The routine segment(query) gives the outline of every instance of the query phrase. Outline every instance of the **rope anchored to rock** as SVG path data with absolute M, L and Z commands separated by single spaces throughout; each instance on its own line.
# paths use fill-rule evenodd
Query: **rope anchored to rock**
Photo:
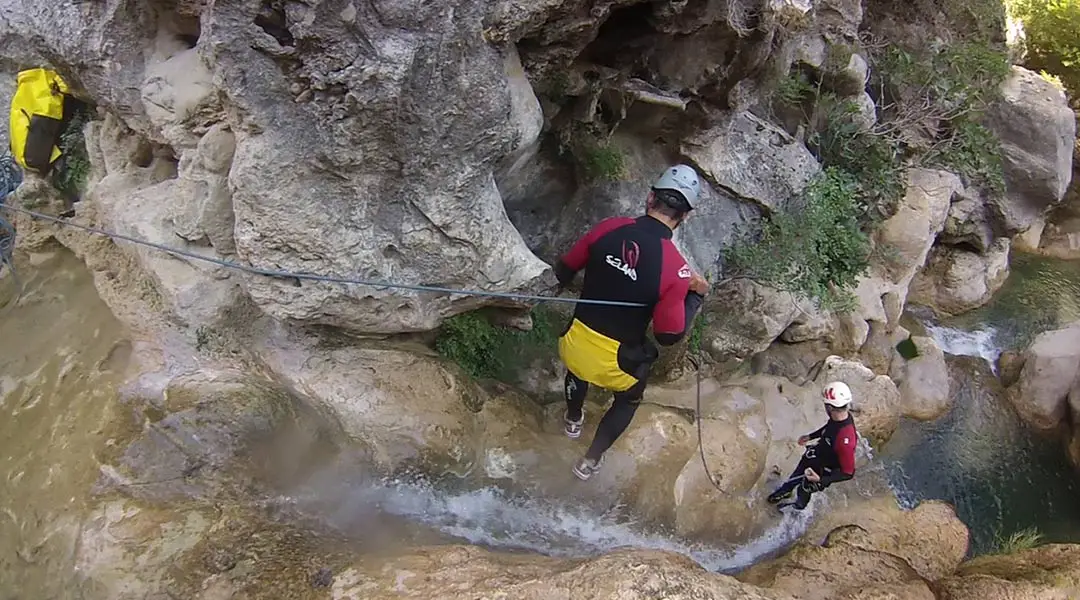
M 170 254 L 213 264 L 227 268 L 252 274 L 282 279 L 317 281 L 371 287 L 381 290 L 393 289 L 444 294 L 499 298 L 531 302 L 561 302 L 575 304 L 588 304 L 639 308 L 647 306 L 643 303 L 550 296 L 546 296 L 479 290 L 469 290 L 427 285 L 399 283 L 271 269 L 262 268 L 202 255 L 197 253 L 152 242 L 110 231 L 71 222 L 65 219 L 6 204 L 0 204 L 0 209 L 21 213 L 36 219 L 54 223 L 110 238 L 148 247 Z M 11 245 L 14 246 L 14 228 L 12 228 Z

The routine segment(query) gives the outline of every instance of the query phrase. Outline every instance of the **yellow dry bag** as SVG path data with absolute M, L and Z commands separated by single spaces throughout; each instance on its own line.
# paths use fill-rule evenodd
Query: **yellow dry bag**
M 9 121 L 10 149 L 17 163 L 25 169 L 34 171 L 44 175 L 50 170 L 53 164 L 62 154 L 57 144 L 65 125 L 64 101 L 69 89 L 67 85 L 57 73 L 49 69 L 36 68 L 19 72 L 17 76 L 17 88 L 11 102 Z

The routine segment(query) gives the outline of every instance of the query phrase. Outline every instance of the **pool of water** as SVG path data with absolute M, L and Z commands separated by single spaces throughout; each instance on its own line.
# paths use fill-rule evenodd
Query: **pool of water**
M 950 501 L 971 531 L 971 554 L 990 552 L 1012 533 L 1035 528 L 1045 541 L 1080 542 L 1080 475 L 1069 464 L 1061 441 L 1033 432 L 1019 422 L 1007 400 L 995 373 L 995 363 L 1002 350 L 1023 350 L 1037 334 L 1080 319 L 1080 263 L 1023 254 L 1013 254 L 1011 275 L 1001 290 L 989 304 L 971 313 L 937 322 L 915 308 L 912 313 L 923 318 L 928 332 L 946 352 L 950 372 L 953 407 L 947 415 L 931 424 L 904 420 L 893 438 L 881 450 L 891 482 L 903 500 L 910 505 L 929 498 Z

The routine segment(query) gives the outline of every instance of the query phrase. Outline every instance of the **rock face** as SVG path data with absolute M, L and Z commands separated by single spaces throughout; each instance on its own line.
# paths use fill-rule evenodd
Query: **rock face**
M 874 261 L 869 272 L 861 278 L 854 292 L 858 300 L 858 306 L 853 312 L 840 316 L 843 347 L 857 351 L 867 340 L 873 322 L 890 328 L 896 325 L 909 296 L 909 288 L 919 269 L 923 267 L 939 233 L 943 230 L 951 201 L 962 187 L 957 176 L 947 172 L 923 169 L 912 169 L 908 174 L 906 194 L 899 204 L 897 213 L 882 223 L 875 240 L 875 252 L 879 259 Z
M 620 551 L 589 560 L 522 560 L 498 555 L 473 547 L 450 546 L 427 549 L 413 555 L 391 560 L 382 565 L 359 564 L 336 577 L 332 589 L 334 598 L 345 600 L 405 598 L 429 599 L 508 597 L 535 600 L 565 597 L 641 600 L 660 598 L 675 600 L 726 600 L 730 599 L 763 600 L 791 598 L 788 594 L 759 589 L 726 576 L 709 573 L 686 558 L 668 553 L 633 550 Z
M 1008 276 L 1008 261 L 1010 242 L 1008 238 L 999 238 L 982 254 L 955 246 L 942 246 L 935 249 L 925 269 L 920 272 L 913 283 L 909 298 L 911 302 L 931 307 L 941 313 L 952 315 L 961 314 L 983 305 L 999 290 Z
M 1007 389 L 1008 397 L 1019 414 L 1030 425 L 1042 429 L 1053 429 L 1066 419 L 1070 411 L 1070 401 L 1076 411 L 1080 391 L 1077 387 L 1077 379 L 1080 372 L 1080 324 L 1075 323 L 1066 328 L 1040 334 L 1024 353 L 1018 381 Z
M 1007 235 L 1026 230 L 1040 218 L 1048 208 L 1060 202 L 1071 179 L 1073 147 L 1076 136 L 1075 116 L 1065 99 L 1063 92 L 1034 72 L 1016 66 L 1002 88 L 1003 98 L 987 114 L 987 125 L 1001 139 L 1006 179 L 1006 198 L 995 202 Z
M 922 505 L 912 512 L 895 514 L 892 518 L 881 519 L 880 507 L 874 507 L 873 513 L 878 519 L 836 517 L 845 523 L 830 530 L 823 544 L 800 543 L 780 559 L 754 566 L 737 576 L 740 580 L 774 590 L 787 592 L 804 599 L 859 598 L 935 599 L 926 581 L 954 572 L 967 550 L 967 530 L 949 506 L 933 503 Z M 928 552 L 927 539 L 934 539 L 933 552 Z
M 714 128 L 703 131 L 684 141 L 682 150 L 698 167 L 703 175 L 717 186 L 743 200 L 754 202 L 769 210 L 776 210 L 793 195 L 801 192 L 811 178 L 820 170 L 820 166 L 806 147 L 777 127 L 754 116 L 747 112 L 732 115 Z
M 937 596 L 940 600 L 1013 599 L 1018 600 L 1036 599 L 1064 600 L 1076 597 L 1080 592 L 1080 546 L 1051 544 L 1003 556 L 988 556 L 980 557 L 961 565 L 954 576 L 943 579 L 935 584 Z
M 113 0 L 91 12 L 76 4 L 47 10 L 31 3 L 11 0 L 5 4 L 4 56 L 27 64 L 48 55 L 71 82 L 146 141 L 157 160 L 173 160 L 173 171 L 156 181 L 102 186 L 92 198 L 110 197 L 121 191 L 155 199 L 145 210 L 105 215 L 105 223 L 176 242 L 176 236 L 208 245 L 207 253 L 236 256 L 258 267 L 492 290 L 525 289 L 546 267 L 528 249 L 506 217 L 492 175 L 495 161 L 532 143 L 539 132 L 537 101 L 525 87 L 513 49 L 499 50 L 479 37 L 487 4 L 468 1 L 416 10 L 395 4 L 359 9 L 344 1 L 264 9 L 257 5 L 167 4 L 132 5 Z M 444 316 L 477 306 L 477 300 L 329 284 L 293 283 L 262 277 L 245 278 L 243 289 L 263 310 L 277 318 L 333 325 L 370 333 L 427 330 Z M 227 295 L 234 291 L 176 290 L 166 282 L 178 268 L 161 260 L 147 266 L 168 294 Z M 151 166 L 136 163 L 109 176 L 127 177 Z M 470 26 L 450 27 L 450 15 L 466 21 Z M 196 309 L 186 316 L 197 323 L 207 316 Z
M 828 356 L 814 382 L 820 387 L 832 381 L 843 381 L 850 387 L 853 395 L 853 409 L 855 413 L 856 426 L 860 436 L 869 438 L 875 445 L 879 445 L 891 437 L 899 423 L 901 400 L 900 394 L 894 382 L 886 375 L 876 375 L 870 369 L 858 362 L 845 360 L 837 356 Z
M 319 339 L 269 323 L 254 348 L 255 353 L 292 389 L 333 415 L 347 437 L 357 444 L 370 446 L 375 464 L 387 470 L 422 464 L 432 469 L 463 473 L 476 461 L 478 425 L 475 414 L 482 402 L 477 389 L 465 377 L 454 372 L 436 359 L 394 350 L 365 349 L 349 346 L 327 349 Z
M 947 366 L 943 352 L 930 337 L 913 336 L 911 340 L 918 352 L 918 356 L 909 360 L 898 357 L 891 362 L 890 377 L 897 383 L 901 402 L 901 411 L 903 416 L 920 420 L 934 420 L 944 415 L 950 409 L 950 380 Z

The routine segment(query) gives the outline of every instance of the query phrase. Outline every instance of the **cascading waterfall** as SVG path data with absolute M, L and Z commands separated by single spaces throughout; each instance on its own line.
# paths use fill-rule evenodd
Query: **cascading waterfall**
M 328 472 L 314 478 L 294 493 L 277 499 L 278 504 L 347 535 L 368 531 L 374 522 L 386 515 L 432 528 L 447 536 L 447 541 L 465 542 L 497 549 L 529 551 L 556 557 L 590 557 L 624 547 L 632 547 L 671 551 L 685 555 L 711 571 L 730 573 L 740 570 L 787 547 L 804 534 L 817 511 L 825 510 L 830 499 L 820 493 L 806 510 L 787 513 L 761 535 L 745 544 L 729 548 L 686 542 L 663 532 L 651 531 L 620 510 L 599 511 L 563 498 L 546 498 L 514 493 L 491 486 L 460 490 L 429 482 L 424 477 L 394 478 L 369 481 Z M 773 510 L 772 506 L 762 505 L 761 510 Z

